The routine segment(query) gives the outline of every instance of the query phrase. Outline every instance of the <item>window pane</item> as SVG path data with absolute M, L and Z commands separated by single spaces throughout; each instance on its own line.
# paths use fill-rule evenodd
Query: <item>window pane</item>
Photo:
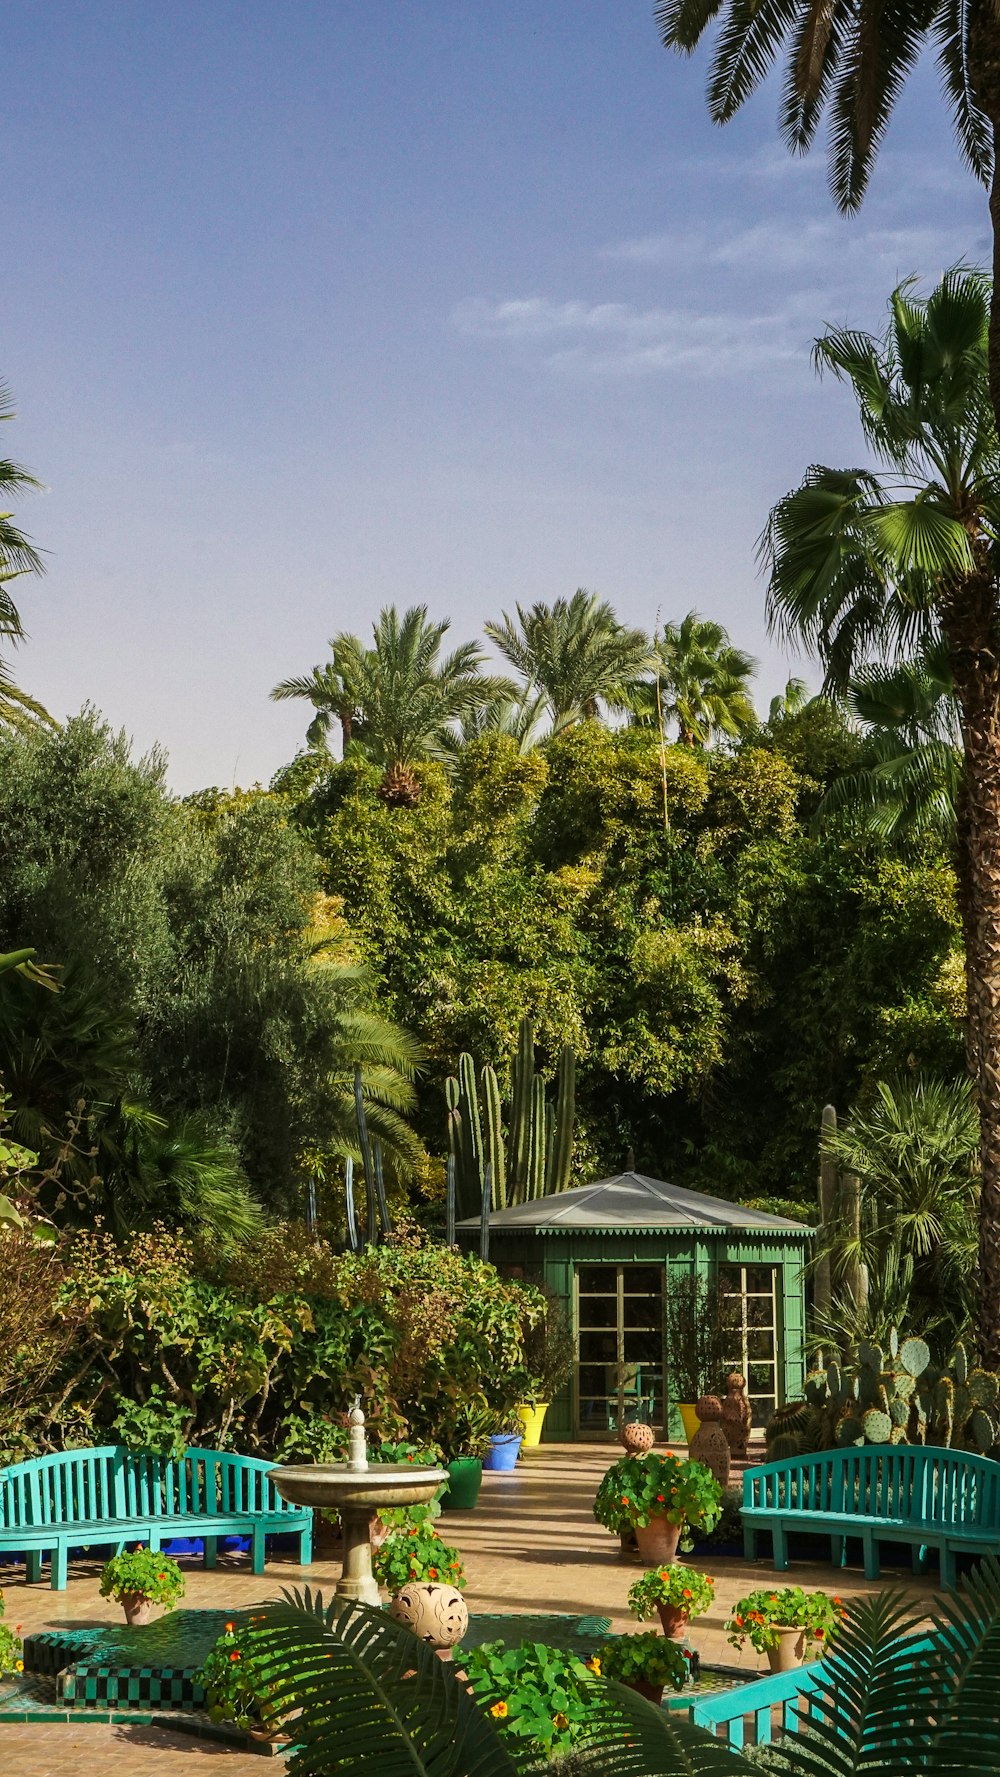
M 581 1294 L 617 1294 L 617 1274 L 615 1266 L 586 1266 L 579 1269 L 579 1289 Z
M 774 1393 L 774 1365 L 770 1364 L 750 1363 L 748 1378 L 748 1394 L 754 1396 Z
M 643 1328 L 659 1330 L 661 1323 L 661 1303 L 659 1299 L 647 1297 L 633 1297 L 624 1299 L 623 1308 L 623 1323 L 625 1328 Z
M 623 1289 L 626 1295 L 642 1295 L 659 1296 L 662 1292 L 663 1273 L 660 1267 L 631 1265 L 623 1267 Z
M 749 1266 L 747 1270 L 747 1293 L 752 1295 L 762 1293 L 773 1293 L 774 1285 L 774 1267 L 766 1266 Z
M 746 1308 L 746 1318 L 749 1326 L 774 1326 L 774 1307 L 773 1298 L 769 1296 L 747 1297 Z
M 580 1334 L 580 1363 L 614 1363 L 617 1359 L 617 1340 L 614 1331 L 582 1330 Z
M 581 1328 L 605 1328 L 614 1329 L 617 1321 L 617 1306 L 615 1297 L 581 1297 L 579 1305 L 579 1319 Z
M 749 1359 L 773 1360 L 775 1353 L 775 1336 L 773 1330 L 769 1329 L 749 1330 L 747 1341 Z

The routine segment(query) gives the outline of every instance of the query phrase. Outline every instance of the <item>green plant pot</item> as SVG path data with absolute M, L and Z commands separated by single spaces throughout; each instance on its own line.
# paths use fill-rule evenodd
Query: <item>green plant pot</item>
M 482 1463 L 480 1459 L 460 1458 L 446 1464 L 449 1480 L 448 1485 L 442 1497 L 441 1504 L 443 1510 L 471 1510 L 476 1506 L 482 1481 Z

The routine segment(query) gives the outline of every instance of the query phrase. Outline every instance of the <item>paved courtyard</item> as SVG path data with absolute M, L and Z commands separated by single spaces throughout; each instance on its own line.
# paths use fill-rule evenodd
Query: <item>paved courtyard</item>
M 459 1548 L 467 1566 L 467 1598 L 472 1612 L 560 1612 L 607 1615 L 615 1631 L 638 1627 L 626 1610 L 627 1589 L 642 1567 L 621 1561 L 618 1542 L 592 1520 L 591 1505 L 600 1477 L 617 1453 L 613 1446 L 547 1446 L 528 1455 L 511 1474 L 487 1474 L 475 1513 L 443 1513 L 438 1528 Z M 221 1777 L 260 1777 L 268 1767 L 258 1755 L 231 1750 L 163 1729 L 93 1725 L 0 1725 L 0 1772 L 3 1777 L 77 1777 L 89 1765 L 107 1777 L 157 1777 L 167 1773 L 219 1773 Z M 222 1559 L 216 1572 L 206 1573 L 195 1560 L 185 1561 L 188 1608 L 249 1608 L 302 1581 L 332 1593 L 339 1563 L 318 1561 L 305 1571 L 289 1560 L 275 1560 L 261 1579 L 252 1577 L 247 1557 Z M 6 1622 L 28 1633 L 46 1627 L 121 1619 L 119 1607 L 98 1596 L 99 1561 L 74 1565 L 64 1594 L 4 1576 L 20 1570 L 0 1569 L 7 1605 Z M 723 1626 L 733 1601 L 747 1590 L 774 1579 L 769 1562 L 751 1566 L 732 1556 L 701 1562 L 718 1582 L 714 1611 L 691 1627 L 703 1659 L 757 1670 L 758 1658 L 749 1648 L 741 1658 L 726 1642 Z M 866 1582 L 858 1568 L 835 1575 L 831 1567 L 794 1564 L 788 1582 L 836 1589 L 847 1599 L 899 1582 L 890 1574 L 882 1583 Z M 930 1602 L 934 1586 L 905 1576 L 913 1594 Z

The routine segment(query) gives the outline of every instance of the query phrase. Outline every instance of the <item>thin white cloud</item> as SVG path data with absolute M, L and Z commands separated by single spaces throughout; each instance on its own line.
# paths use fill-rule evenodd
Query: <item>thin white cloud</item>
M 967 227 L 941 228 L 918 226 L 887 229 L 839 223 L 833 219 L 826 221 L 765 221 L 746 229 L 667 231 L 643 235 L 608 244 L 598 254 L 603 261 L 641 267 L 663 266 L 678 272 L 720 269 L 782 273 L 800 270 L 833 274 L 840 278 L 861 270 L 907 276 L 912 271 L 933 275 L 958 259 L 980 257 L 988 244 L 985 237 L 971 240 Z
M 801 356 L 804 346 L 789 310 L 752 314 L 705 313 L 689 308 L 640 308 L 624 303 L 590 303 L 580 300 L 558 302 L 540 296 L 502 301 L 474 299 L 457 306 L 452 321 L 465 336 L 540 349 L 544 360 L 553 368 L 596 375 L 671 372 L 713 376 L 787 361 Z

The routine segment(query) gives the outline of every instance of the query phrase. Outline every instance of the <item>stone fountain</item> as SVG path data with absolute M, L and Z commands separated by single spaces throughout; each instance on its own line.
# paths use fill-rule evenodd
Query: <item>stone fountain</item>
M 371 1525 L 381 1507 L 403 1507 L 430 1502 L 448 1475 L 446 1469 L 408 1464 L 369 1464 L 360 1396 L 356 1396 L 350 1412 L 349 1453 L 347 1463 L 315 1464 L 273 1468 L 268 1474 L 282 1498 L 297 1505 L 338 1510 L 342 1522 L 344 1545 L 343 1568 L 334 1596 L 344 1604 L 358 1602 L 378 1606 L 381 1597 L 372 1572 Z

